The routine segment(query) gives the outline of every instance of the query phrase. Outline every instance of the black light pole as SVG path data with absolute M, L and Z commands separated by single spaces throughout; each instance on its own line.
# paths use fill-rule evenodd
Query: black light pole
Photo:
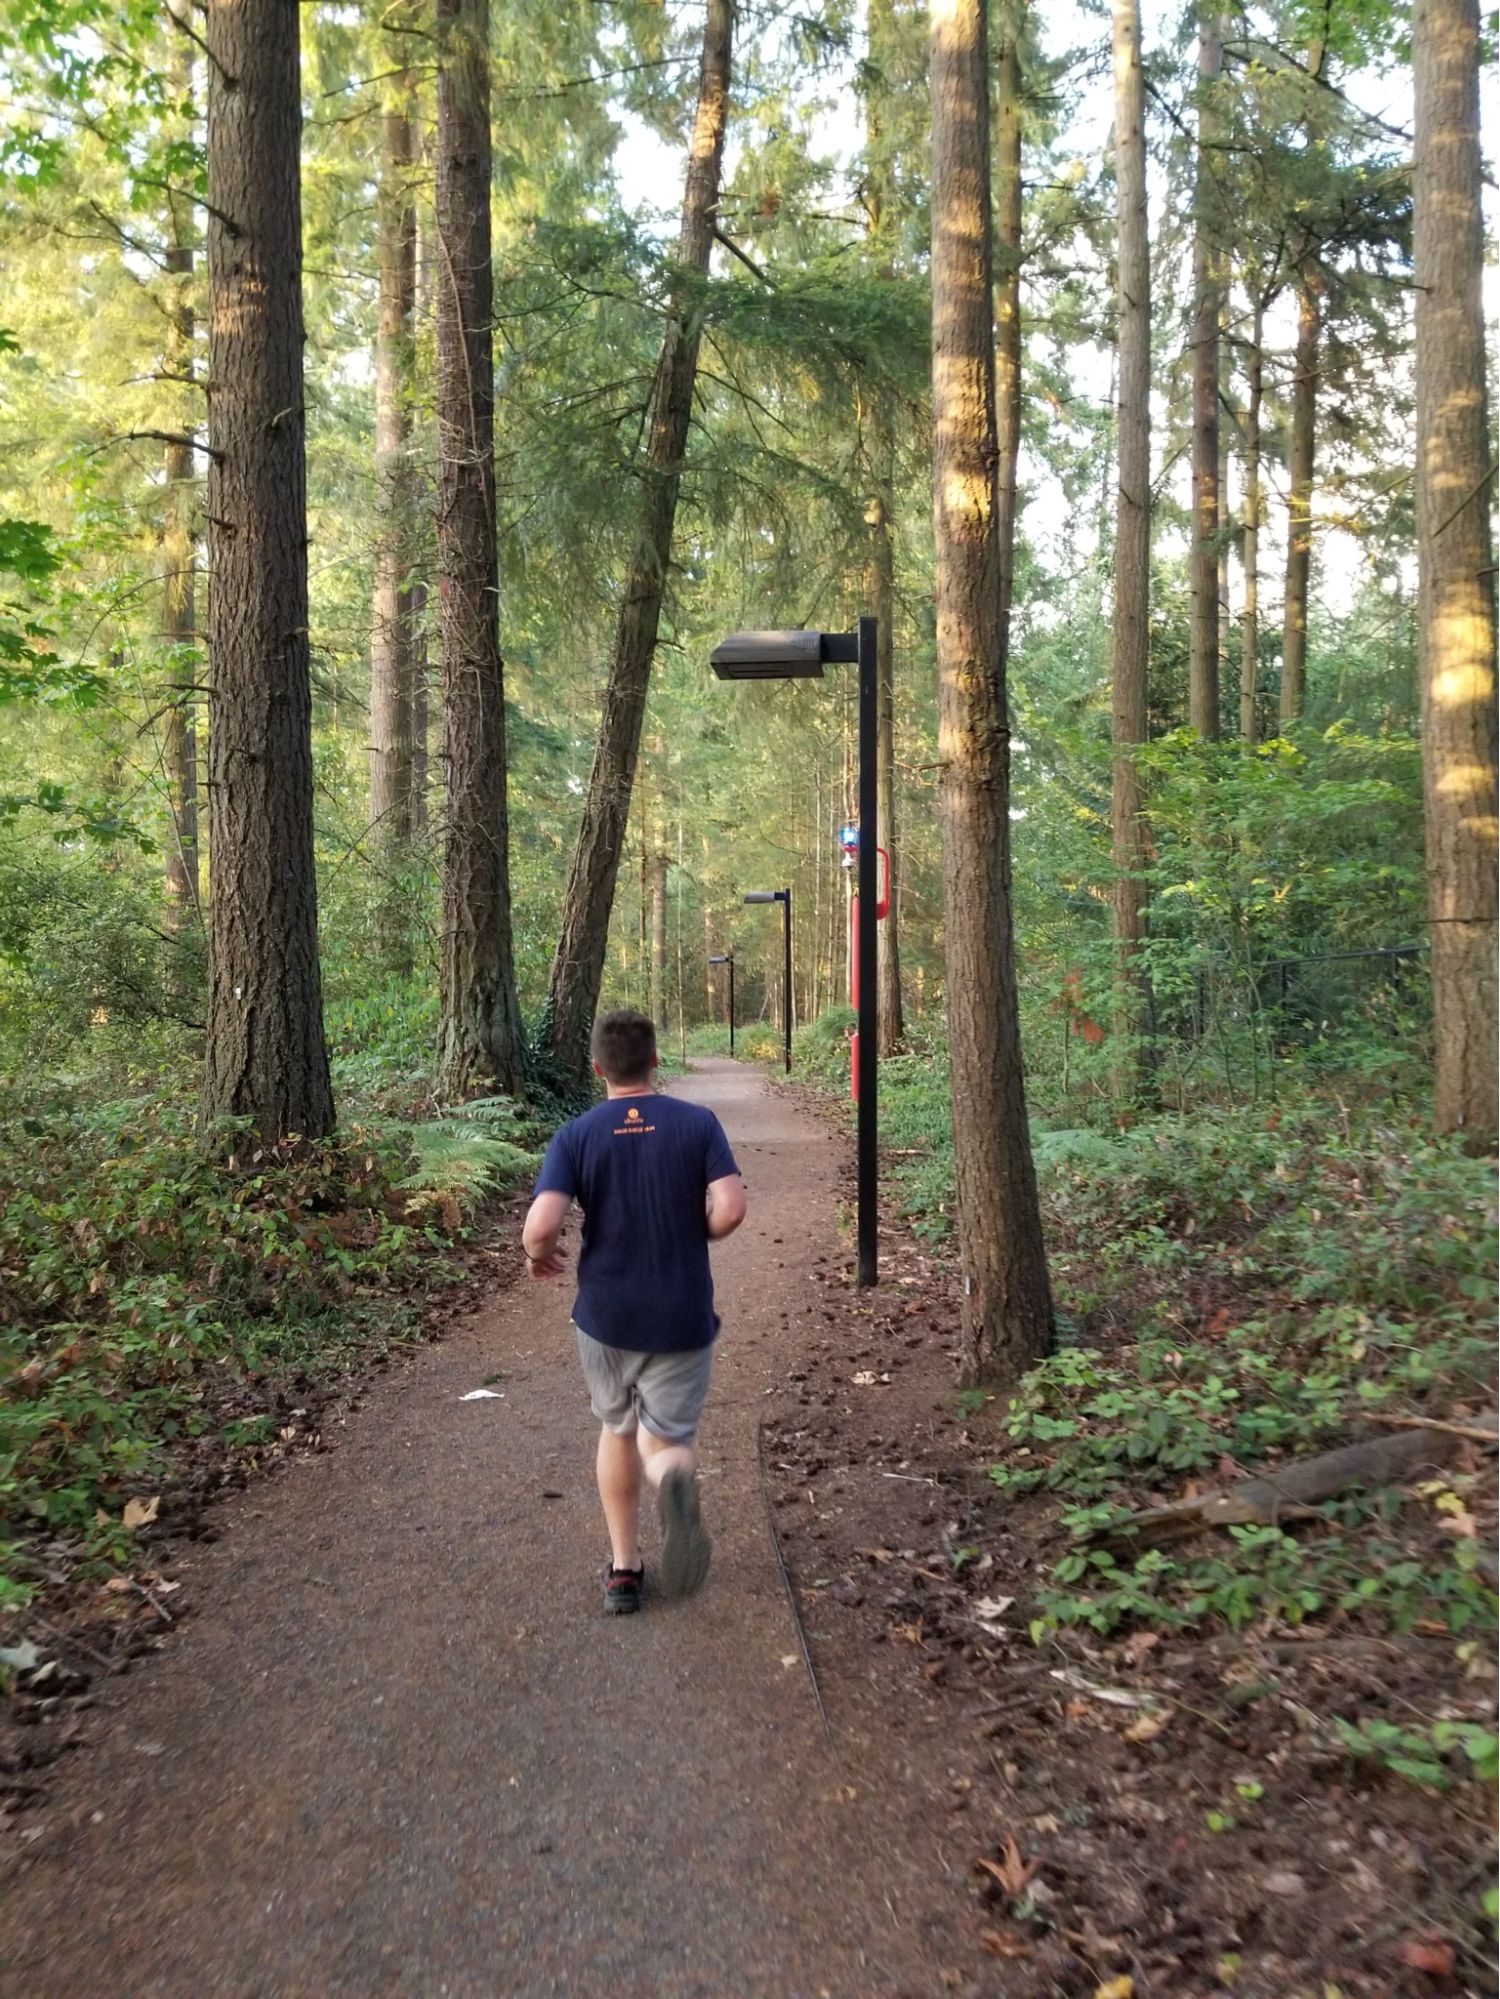
M 855 948 L 858 971 L 857 1148 L 858 1168 L 857 1281 L 861 1289 L 875 1286 L 878 1277 L 877 1152 L 877 858 L 876 835 L 877 739 L 877 620 L 864 616 L 854 631 L 839 633 L 799 630 L 737 633 L 718 645 L 710 658 L 715 674 L 724 679 L 822 678 L 824 663 L 857 664 L 859 697 L 858 854 L 859 925 Z M 786 893 L 788 980 L 788 1023 L 790 1019 L 790 891 Z M 768 894 L 746 900 L 776 900 L 780 896 Z M 790 1069 L 789 1025 L 787 1063 Z
M 734 1059 L 735 1047 L 735 988 L 734 955 L 731 951 L 725 954 L 713 955 L 708 958 L 709 965 L 724 964 L 728 969 L 728 993 L 729 1049 L 730 1059 Z
M 744 895 L 743 900 L 746 904 L 781 903 L 783 910 L 784 977 L 783 992 L 784 1070 L 789 1075 L 792 1064 L 793 1006 L 792 981 L 792 892 L 790 887 L 781 890 L 751 892 Z

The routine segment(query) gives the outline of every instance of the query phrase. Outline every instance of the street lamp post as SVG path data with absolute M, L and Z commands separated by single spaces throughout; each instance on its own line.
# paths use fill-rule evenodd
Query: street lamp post
M 859 973 L 856 1078 L 858 1098 L 857 1149 L 858 1165 L 857 1282 L 862 1289 L 877 1283 L 877 893 L 876 796 L 877 774 L 877 620 L 862 616 L 852 632 L 772 631 L 736 633 L 716 647 L 710 660 L 717 677 L 734 680 L 821 678 L 825 662 L 858 666 L 858 812 L 857 879 L 859 907 L 856 955 Z M 788 955 L 790 930 L 790 897 L 787 891 Z
M 780 890 L 749 892 L 741 899 L 747 904 L 780 903 L 783 910 L 783 1001 L 784 1071 L 789 1074 L 791 1069 L 793 1018 L 792 963 L 792 892 L 789 887 Z
M 732 950 L 726 954 L 710 955 L 707 962 L 711 965 L 726 965 L 728 972 L 728 1003 L 729 1049 L 730 1058 L 733 1059 L 735 1054 L 735 987 L 734 954 Z

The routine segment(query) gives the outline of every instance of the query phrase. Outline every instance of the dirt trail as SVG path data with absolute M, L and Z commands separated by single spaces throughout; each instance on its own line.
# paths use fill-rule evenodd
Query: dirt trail
M 571 1287 L 517 1285 L 447 1341 L 374 1390 L 336 1453 L 303 1462 L 235 1507 L 230 1533 L 193 1563 L 198 1614 L 155 1663 L 103 1688 L 93 1741 L 58 1782 L 66 1824 L 11 1887 L 0 1928 L 0 1993 L 28 1999 L 333 1999 L 333 1995 L 411 1999 L 645 1999 L 930 1999 L 943 1946 L 920 1920 L 940 1857 L 903 1819 L 897 1775 L 877 1756 L 836 1761 L 824 1744 L 768 1528 L 756 1461 L 759 1418 L 812 1337 L 810 1260 L 832 1254 L 839 1142 L 739 1065 L 709 1061 L 677 1088 L 722 1116 L 750 1187 L 751 1219 L 714 1257 L 725 1330 L 704 1445 L 704 1498 L 716 1539 L 715 1568 L 699 1599 L 622 1621 L 599 1616 L 596 1579 L 605 1549 L 590 1472 L 594 1436 L 567 1327 Z M 462 1393 L 498 1372 L 505 1399 L 461 1402 Z

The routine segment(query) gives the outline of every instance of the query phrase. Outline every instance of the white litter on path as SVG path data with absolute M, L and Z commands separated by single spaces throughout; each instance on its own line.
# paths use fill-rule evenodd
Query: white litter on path
M 462 1394 L 458 1399 L 465 1402 L 483 1399 L 504 1399 L 503 1392 L 481 1387 Z

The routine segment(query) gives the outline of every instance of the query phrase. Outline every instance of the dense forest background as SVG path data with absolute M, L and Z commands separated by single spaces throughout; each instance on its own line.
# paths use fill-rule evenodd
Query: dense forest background
M 598 1002 L 648 1006 L 673 1060 L 726 1044 L 725 955 L 735 954 L 745 1053 L 771 1053 L 784 1001 L 777 915 L 744 895 L 790 890 L 801 1073 L 845 1087 L 849 878 L 837 832 L 855 810 L 853 676 L 757 686 L 717 681 L 708 655 L 734 629 L 882 623 L 880 838 L 895 860 L 880 992 L 887 1191 L 960 1262 L 967 1371 L 1010 1378 L 1129 1297 L 1139 1351 L 1188 1352 L 1171 1287 L 1232 1269 L 1247 1321 L 1245 1396 L 1264 1396 L 1263 1350 L 1333 1386 L 1291 1426 L 1239 1438 L 1240 1456 L 1338 1437 L 1362 1398 L 1412 1394 L 1409 1327 L 1424 1325 L 1423 1392 L 1462 1398 L 1478 1377 L 1495 1073 L 1492 459 L 1484 407 L 1478 14 L 1462 0 L 1113 8 L 683 5 L 165 6 L 6 0 L 0 180 L 0 1093 L 0 1303 L 7 1362 L 0 1480 L 17 1595 L 50 1573 L 34 1534 L 119 1552 L 125 1496 L 187 1439 L 273 1452 L 288 1435 L 280 1382 L 392 1335 L 485 1194 L 523 1174 L 542 1132 L 587 1088 L 587 1030 Z
M 1422 1076 L 1429 1030 L 1420 962 L 1380 958 L 1284 967 L 1277 961 L 1424 943 L 1415 626 L 1409 141 L 1411 83 L 1397 17 L 1380 8 L 1246 10 L 1204 84 L 1192 20 L 1164 10 L 1145 22 L 1153 272 L 1149 771 L 1153 981 L 1173 1096 L 1261 1093 L 1292 1042 L 1320 1062 Z M 850 686 L 719 687 L 707 672 L 712 644 L 742 625 L 847 624 L 871 601 L 872 502 L 889 522 L 902 1029 L 930 1034 L 943 1018 L 927 400 L 925 20 L 898 4 L 861 19 L 750 9 L 741 20 L 729 151 L 673 554 L 610 935 L 606 995 L 657 1007 L 673 1035 L 724 1017 L 723 977 L 705 962 L 734 944 L 748 1016 L 776 1018 L 780 938 L 738 902 L 748 888 L 794 889 L 797 1016 L 839 1005 L 846 991 L 846 878 L 833 832 L 853 812 Z M 206 461 L 159 439 L 201 427 L 206 310 L 201 235 L 202 54 L 166 19 L 94 21 L 61 38 L 37 8 L 7 69 L 0 505 L 15 521 L 13 592 L 55 659 L 14 689 L 4 749 L 5 1027 L 11 1062 L 182 1070 L 199 1033 L 205 863 L 191 739 L 205 728 L 199 627 L 167 630 L 163 565 L 193 555 Z M 319 6 L 305 17 L 303 175 L 315 818 L 323 979 L 337 1084 L 422 1095 L 435 1047 L 444 763 L 436 638 L 432 51 L 415 25 Z M 642 426 L 673 277 L 675 201 L 702 32 L 697 8 L 505 9 L 493 19 L 496 434 L 516 978 L 528 1017 L 541 1012 L 633 522 Z M 1110 1018 L 1110 648 L 1114 519 L 1114 200 L 1107 34 L 1097 15 L 1049 10 L 1022 30 L 1021 445 L 1012 673 L 1017 918 L 1026 1045 L 1079 1117 L 1107 1107 L 1107 1061 L 1092 1023 Z M 410 346 L 397 357 L 403 605 L 418 658 L 411 808 L 379 792 L 378 575 L 377 369 L 383 228 L 413 233 Z M 1219 290 L 1219 747 L 1189 737 L 1195 226 L 1206 193 Z M 1302 691 L 1285 686 L 1285 644 L 1306 628 Z M 1219 128 L 1206 154 L 1193 141 L 1200 115 Z

